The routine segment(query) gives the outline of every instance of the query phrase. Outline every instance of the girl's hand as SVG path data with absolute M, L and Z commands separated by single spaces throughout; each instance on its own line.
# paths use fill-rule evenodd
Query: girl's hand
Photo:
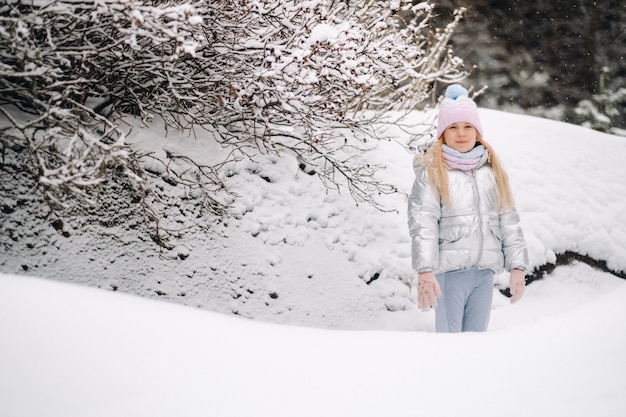
M 427 272 L 418 274 L 418 307 L 423 311 L 427 311 L 431 308 L 437 308 L 437 300 L 441 295 L 440 286 L 433 272 Z
M 511 304 L 517 303 L 522 296 L 524 292 L 525 288 L 525 271 L 516 268 L 511 271 L 509 282 L 510 286 L 511 298 Z

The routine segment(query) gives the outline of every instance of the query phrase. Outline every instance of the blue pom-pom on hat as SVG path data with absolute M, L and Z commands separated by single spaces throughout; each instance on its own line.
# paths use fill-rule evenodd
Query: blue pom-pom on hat
M 449 86 L 448 86 L 444 95 L 448 98 L 455 100 L 460 97 L 468 97 L 468 92 L 465 88 L 458 84 L 453 84 Z

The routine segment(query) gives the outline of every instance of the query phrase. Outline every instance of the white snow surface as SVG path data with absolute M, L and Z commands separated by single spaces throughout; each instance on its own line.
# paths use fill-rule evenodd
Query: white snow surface
M 0 415 L 13 417 L 40 416 L 78 417 L 119 416 L 349 416 L 530 416 L 623 416 L 626 363 L 622 357 L 626 347 L 626 338 L 622 319 L 626 314 L 626 286 L 587 268 L 565 267 L 556 276 L 530 287 L 521 308 L 527 318 L 517 325 L 496 320 L 498 327 L 485 333 L 441 334 L 426 332 L 371 331 L 339 331 L 263 323 L 97 289 L 28 277 L 0 276 L 0 329 L 4 338 L 0 348 Z M 603 291 L 593 288 L 602 281 Z
M 209 234 L 188 233 L 174 250 L 163 253 L 122 226 L 87 225 L 78 232 L 69 226 L 70 238 L 32 222 L 37 237 L 23 236 L 12 251 L 0 256 L 0 416 L 346 416 L 622 416 L 626 407 L 626 363 L 621 356 L 626 350 L 626 281 L 581 263 L 563 266 L 528 286 L 523 299 L 513 306 L 496 288 L 489 332 L 449 335 L 433 334 L 434 314 L 416 309 L 405 208 L 412 181 L 412 156 L 392 140 L 367 157 L 386 166 L 383 176 L 398 186 L 400 193 L 386 198 L 390 213 L 354 203 L 348 195 L 326 192 L 317 179 L 299 169 L 296 159 L 259 155 L 256 160 L 231 163 L 226 181 L 242 195 L 234 201 L 235 216 Z M 625 139 L 558 122 L 488 110 L 480 110 L 488 141 L 494 146 L 509 173 L 534 267 L 555 261 L 555 254 L 570 250 L 603 261 L 613 270 L 626 271 L 626 182 L 622 179 Z M 134 146 L 190 150 L 209 159 L 218 152 L 211 144 L 185 136 L 163 137 L 156 128 L 134 131 Z M 396 141 L 408 144 L 410 136 L 398 128 Z M 32 219 L 19 219 L 30 228 Z

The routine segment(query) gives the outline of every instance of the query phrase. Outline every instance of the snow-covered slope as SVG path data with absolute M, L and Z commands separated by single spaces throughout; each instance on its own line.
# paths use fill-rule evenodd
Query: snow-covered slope
M 400 193 L 382 199 L 391 212 L 382 212 L 365 205 L 356 206 L 348 194 L 327 191 L 316 178 L 301 171 L 295 158 L 258 155 L 254 162 L 246 160 L 229 164 L 225 181 L 242 196 L 234 201 L 234 217 L 213 227 L 213 233 L 188 233 L 172 251 L 160 251 L 147 236 L 139 236 L 129 223 L 111 225 L 106 222 L 87 224 L 78 218 L 64 226 L 68 238 L 37 218 L 23 206 L 15 205 L 3 221 L 3 230 L 13 229 L 14 242 L 6 253 L 0 255 L 1 272 L 34 275 L 85 284 L 271 322 L 344 329 L 387 329 L 432 330 L 432 315 L 418 313 L 414 303 L 415 289 L 407 285 L 415 277 L 410 265 L 410 244 L 406 224 L 406 196 L 413 182 L 412 156 L 395 142 L 382 143 L 368 158 L 387 167 L 382 176 L 399 187 Z M 555 253 L 573 251 L 607 261 L 610 269 L 626 270 L 626 183 L 623 179 L 623 157 L 626 153 L 626 140 L 565 123 L 481 109 L 486 136 L 498 152 L 509 173 L 529 245 L 533 267 L 555 261 Z M 163 147 L 180 152 L 194 152 L 195 157 L 212 158 L 219 150 L 207 142 L 183 135 L 163 137 L 160 125 L 149 129 L 135 129 L 133 139 L 136 145 L 162 152 Z M 390 133 L 401 143 L 408 143 L 411 137 L 401 129 Z M 507 302 L 497 291 L 495 309 Z M 520 306 L 512 311 L 536 316 Z M 414 122 L 422 121 L 423 115 L 414 114 Z

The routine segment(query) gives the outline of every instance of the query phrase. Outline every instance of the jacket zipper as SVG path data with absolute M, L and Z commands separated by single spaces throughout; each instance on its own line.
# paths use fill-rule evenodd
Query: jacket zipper
M 480 196 L 478 188 L 478 185 L 476 177 L 476 172 L 474 168 L 472 171 L 472 177 L 474 184 L 474 189 L 476 198 L 475 200 L 477 205 L 476 209 L 477 209 L 478 220 L 479 234 L 480 239 L 479 240 L 479 250 L 477 254 L 477 258 L 474 264 L 478 267 L 481 259 L 484 245 L 484 239 L 482 223 L 482 217 L 480 201 Z

